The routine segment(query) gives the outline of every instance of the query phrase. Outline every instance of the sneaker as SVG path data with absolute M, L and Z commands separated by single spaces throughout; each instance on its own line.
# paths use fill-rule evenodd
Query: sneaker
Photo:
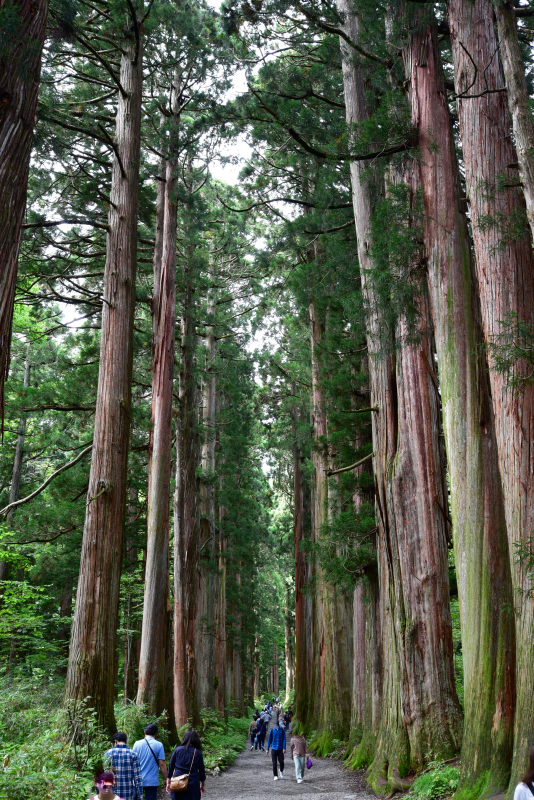
M 280 778 L 282 779 L 284 778 L 284 774 L 281 770 L 280 774 Z
M 297 779 L 297 783 L 299 784 L 303 782 L 302 779 Z
M 276 776 L 274 776 L 273 780 L 276 781 L 278 780 L 278 777 Z

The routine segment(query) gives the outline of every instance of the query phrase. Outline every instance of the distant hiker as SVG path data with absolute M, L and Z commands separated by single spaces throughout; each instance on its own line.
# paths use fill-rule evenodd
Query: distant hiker
M 285 712 L 284 716 L 285 726 L 286 730 L 289 730 L 289 728 L 291 721 L 291 715 L 287 712 Z
M 143 800 L 143 780 L 138 756 L 127 745 L 127 735 L 123 732 L 116 732 L 113 737 L 113 748 L 105 752 L 105 757 L 114 775 L 114 790 L 124 800 Z
M 293 735 L 291 739 L 290 750 L 292 759 L 294 760 L 296 777 L 297 783 L 302 783 L 304 779 L 304 772 L 307 754 L 307 744 L 304 735 Z
M 198 733 L 193 729 L 188 729 L 184 735 L 182 745 L 175 749 L 171 757 L 166 785 L 167 790 L 171 795 L 172 800 L 199 800 L 204 792 L 206 775 L 202 752 L 202 746 Z M 189 774 L 188 786 L 186 790 L 178 792 L 171 791 L 170 786 L 172 777 L 176 777 Z
M 274 780 L 278 780 L 277 767 L 277 761 L 280 768 L 280 778 L 284 779 L 284 757 L 286 746 L 286 738 L 285 731 L 279 726 L 278 722 L 275 722 L 274 726 L 271 730 L 269 736 L 266 752 L 268 755 L 269 749 L 271 749 L 273 772 Z
M 532 747 L 530 751 L 529 762 L 528 768 L 520 783 L 515 788 L 513 800 L 533 800 L 534 788 L 534 747 Z
M 157 794 L 159 783 L 159 770 L 161 769 L 164 781 L 167 777 L 167 769 L 163 744 L 155 739 L 158 732 L 158 726 L 153 723 L 149 723 L 144 729 L 145 738 L 135 742 L 132 751 L 138 755 L 142 775 L 145 800 L 157 800 Z
M 115 792 L 115 788 L 114 784 L 115 778 L 112 772 L 104 772 L 97 778 L 96 785 L 99 793 L 91 800 L 123 800 Z
M 266 724 L 264 720 L 259 720 L 257 730 L 255 741 L 255 749 L 264 750 L 264 746 L 266 733 Z
M 250 750 L 254 750 L 254 744 L 255 738 L 257 731 L 257 723 L 255 719 L 253 719 L 250 724 L 249 727 L 250 742 L 251 744 Z

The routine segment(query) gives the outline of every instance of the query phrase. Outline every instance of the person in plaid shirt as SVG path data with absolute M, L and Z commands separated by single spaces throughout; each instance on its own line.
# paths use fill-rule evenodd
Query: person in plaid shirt
M 115 776 L 114 792 L 123 800 L 143 800 L 143 783 L 138 756 L 127 745 L 127 735 L 123 732 L 116 732 L 113 737 L 113 747 L 104 754 Z

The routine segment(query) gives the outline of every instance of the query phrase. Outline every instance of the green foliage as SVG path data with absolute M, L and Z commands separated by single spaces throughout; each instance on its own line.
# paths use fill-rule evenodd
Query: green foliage
M 490 358 L 491 367 L 506 375 L 509 385 L 513 391 L 520 392 L 534 381 L 534 331 L 531 324 L 519 319 L 515 312 L 509 312 L 499 324 L 500 330 L 493 340 L 486 345 Z
M 412 786 L 408 796 L 412 797 L 416 800 L 437 800 L 453 795 L 458 785 L 460 775 L 459 771 L 456 767 L 435 762 L 429 766 L 432 767 L 429 771 L 423 773 L 417 777 Z
M 370 273 L 390 336 L 396 332 L 398 318 L 402 317 L 406 324 L 406 336 L 408 340 L 417 340 L 418 333 L 416 324 L 419 316 L 418 301 L 422 290 L 421 285 L 422 271 L 424 267 L 423 250 L 423 199 L 422 190 L 413 191 L 407 183 L 398 183 L 387 186 L 387 196 L 377 203 L 372 221 L 372 236 L 373 242 L 371 250 L 374 263 Z

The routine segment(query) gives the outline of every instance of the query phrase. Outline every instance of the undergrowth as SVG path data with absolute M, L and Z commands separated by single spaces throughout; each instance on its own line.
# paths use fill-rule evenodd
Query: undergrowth
M 93 712 L 80 706 L 61 707 L 63 686 L 60 680 L 35 675 L 32 680 L 4 682 L 0 690 L 0 800 L 25 800 L 29 797 L 38 797 L 42 800 L 87 800 L 94 787 L 94 776 L 102 769 L 104 753 L 112 746 L 108 736 L 97 725 Z M 248 718 L 222 717 L 215 711 L 203 710 L 198 728 L 203 746 L 203 755 L 207 769 L 217 772 L 230 766 L 244 746 L 249 724 Z M 168 761 L 176 742 L 170 740 L 165 718 L 147 714 L 146 710 L 131 703 L 120 702 L 115 709 L 118 729 L 127 732 L 129 745 L 143 736 L 143 727 L 150 722 L 157 722 L 159 729 L 158 738 L 164 743 L 166 756 Z
M 416 800 L 439 800 L 453 795 L 458 785 L 460 773 L 456 767 L 438 762 L 432 765 L 433 768 L 419 775 L 414 782 L 407 796 Z

